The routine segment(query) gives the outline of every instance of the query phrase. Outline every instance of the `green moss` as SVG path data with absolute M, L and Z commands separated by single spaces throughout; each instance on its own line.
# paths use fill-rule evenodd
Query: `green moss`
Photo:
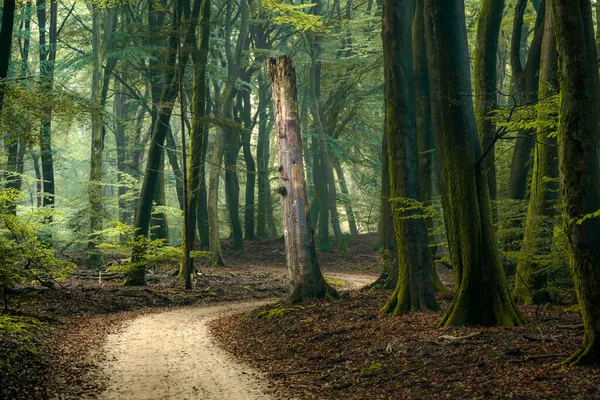
M 29 337 L 31 333 L 40 328 L 43 324 L 43 323 L 33 318 L 10 316 L 4 315 L 0 315 L 0 333 L 10 333 L 24 336 Z
M 386 369 L 388 367 L 384 364 L 378 363 L 371 361 L 368 365 L 361 370 L 359 374 L 362 377 L 369 377 L 373 376 L 379 371 Z
M 325 280 L 328 284 L 338 286 L 343 287 L 347 285 L 347 282 L 343 280 L 339 279 L 336 279 L 325 277 Z
M 294 308 L 290 307 L 281 306 L 281 307 L 274 308 L 269 310 L 262 311 L 257 314 L 257 317 L 262 319 L 269 320 L 273 319 L 274 318 L 279 318 L 285 315 L 286 313 L 294 310 Z

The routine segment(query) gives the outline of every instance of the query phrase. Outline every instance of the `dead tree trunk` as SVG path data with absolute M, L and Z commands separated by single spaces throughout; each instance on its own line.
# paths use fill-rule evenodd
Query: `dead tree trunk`
M 278 155 L 280 178 L 280 189 L 287 262 L 290 273 L 291 283 L 290 302 L 300 302 L 305 298 L 311 298 L 338 297 L 337 292 L 328 285 L 321 273 L 317 260 L 307 199 L 302 152 L 302 144 L 296 88 L 295 70 L 288 55 L 279 57 L 268 57 L 267 62 L 269 80 L 272 86 L 275 122 L 278 144 Z

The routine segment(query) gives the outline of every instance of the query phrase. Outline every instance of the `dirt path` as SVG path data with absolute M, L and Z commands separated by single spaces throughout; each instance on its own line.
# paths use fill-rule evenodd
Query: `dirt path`
M 216 345 L 208 330 L 208 323 L 212 320 L 229 314 L 247 311 L 269 302 L 267 300 L 207 307 L 180 308 L 176 310 L 141 316 L 128 322 L 119 332 L 109 335 L 104 346 L 106 357 L 104 372 L 109 378 L 108 388 L 100 397 L 105 400 L 126 399 L 146 400 L 169 399 L 243 400 L 262 399 L 271 399 L 267 385 L 267 380 L 259 373 L 247 366 L 238 364 L 230 354 Z M 355 289 L 373 281 L 373 276 L 336 273 L 325 273 L 329 278 L 343 281 L 344 289 Z
M 118 399 L 154 400 L 163 399 L 231 399 L 271 399 L 266 393 L 266 381 L 256 372 L 248 367 L 237 364 L 230 355 L 215 344 L 208 332 L 208 322 L 221 316 L 255 308 L 268 302 L 235 303 L 220 306 L 185 308 L 167 312 L 142 316 L 131 321 L 118 333 L 109 335 L 105 344 L 107 359 L 104 369 L 109 378 L 109 386 L 101 398 L 109 400 Z

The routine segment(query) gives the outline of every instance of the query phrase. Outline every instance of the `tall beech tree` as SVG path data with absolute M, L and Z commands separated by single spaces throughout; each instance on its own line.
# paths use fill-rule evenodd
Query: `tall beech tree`
M 309 298 L 338 297 L 337 293 L 324 279 L 318 263 L 308 207 L 302 150 L 302 143 L 296 86 L 295 70 L 289 56 L 267 57 L 268 78 L 271 84 L 274 109 L 275 127 L 277 135 L 280 182 L 279 192 L 281 196 L 287 264 L 290 272 L 291 284 L 289 300 L 293 303 Z
M 497 64 L 499 36 L 505 2 L 504 0 L 484 0 L 479 11 L 474 57 L 474 69 L 475 109 L 477 126 L 482 148 L 484 149 L 491 148 L 483 162 L 483 166 L 486 170 L 491 201 L 497 200 L 495 156 L 494 145 L 496 132 L 491 117 L 491 112 L 497 108 L 498 91 L 497 84 Z
M 559 59 L 560 88 L 561 92 L 560 125 L 558 131 L 560 184 L 563 209 L 564 231 L 567 239 L 569 256 L 580 310 L 584 326 L 583 346 L 565 361 L 574 365 L 600 363 L 600 255 L 600 219 L 597 214 L 600 203 L 600 83 L 597 67 L 598 63 L 590 0 L 551 0 Z
M 381 311 L 395 313 L 411 311 L 434 310 L 438 308 L 433 287 L 431 254 L 429 251 L 425 221 L 414 209 L 413 201 L 420 201 L 419 163 L 416 120 L 415 81 L 413 72 L 412 27 L 414 8 L 414 0 L 385 0 L 383 4 L 382 31 L 385 84 L 385 132 L 388 148 L 391 202 L 398 250 L 398 281 L 394 293 Z
M 398 249 L 398 281 L 395 291 L 381 312 L 399 313 L 411 311 L 434 310 L 438 308 L 435 298 L 432 275 L 432 260 L 428 245 L 427 231 L 425 221 L 414 208 L 414 202 L 420 201 L 419 165 L 416 120 L 416 108 L 413 66 L 412 35 L 412 24 L 414 9 L 414 0 L 385 0 L 383 5 L 382 26 L 385 84 L 384 88 L 386 115 L 384 133 L 387 137 L 388 143 L 389 169 L 392 212 Z
M 548 110 L 552 110 L 549 102 L 552 96 L 558 93 L 559 88 L 556 44 L 552 19 L 550 0 L 546 0 L 546 20 L 544 26 L 544 34 L 542 47 L 539 92 L 541 106 L 538 113 L 539 124 L 534 151 L 534 161 L 529 202 L 523 241 L 517 263 L 514 292 L 515 299 L 529 304 L 540 304 L 549 300 L 543 289 L 546 283 L 540 258 L 548 255 L 551 251 L 552 240 L 558 193 L 558 150 L 553 125 L 556 115 L 548 115 Z M 543 122 L 548 120 L 552 123 Z
M 420 185 L 421 200 L 425 205 L 433 200 L 433 182 L 436 175 L 437 161 L 435 157 L 435 142 L 431 112 L 431 105 L 426 46 L 424 36 L 424 0 L 416 0 L 415 5 L 413 33 L 413 57 L 416 109 L 416 128 L 417 132 Z M 434 233 L 434 222 L 432 217 L 426 217 L 426 225 L 428 230 L 429 244 L 430 251 L 435 254 L 438 250 Z M 438 277 L 435 264 L 432 264 L 434 289 L 438 292 L 449 292 Z
M 526 319 L 521 315 L 511 297 L 501 263 L 494 230 L 486 173 L 482 164 L 480 143 L 476 128 L 472 97 L 464 6 L 463 0 L 425 0 L 425 31 L 432 103 L 432 113 L 442 180 L 442 197 L 450 255 L 456 278 L 456 293 L 440 325 L 445 326 L 468 324 L 511 326 L 521 325 Z

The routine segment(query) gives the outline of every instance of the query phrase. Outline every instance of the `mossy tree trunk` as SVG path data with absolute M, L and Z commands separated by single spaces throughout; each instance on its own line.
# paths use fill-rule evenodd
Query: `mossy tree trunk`
M 195 272 L 194 259 L 190 254 L 196 248 L 196 231 L 202 167 L 202 156 L 206 135 L 204 118 L 206 109 L 206 100 L 207 79 L 206 75 L 210 29 L 210 14 L 211 0 L 203 0 L 200 12 L 200 28 L 198 42 L 192 52 L 193 76 L 192 99 L 192 129 L 190 140 L 189 164 L 187 170 L 187 178 L 184 182 L 188 185 L 183 197 L 187 202 L 186 218 L 184 220 L 184 246 L 185 256 L 182 271 L 187 289 L 191 289 L 191 275 Z
M 102 146 L 103 139 L 102 134 L 101 93 L 102 56 L 101 49 L 100 10 L 97 6 L 91 6 L 92 18 L 92 47 L 93 63 L 91 101 L 93 107 L 91 115 L 92 129 L 89 182 L 88 191 L 89 198 L 90 236 L 88 243 L 88 249 L 87 266 L 95 268 L 100 268 L 103 264 L 103 259 L 101 251 L 96 248 L 101 236 L 97 233 L 102 229 L 102 211 L 103 207 L 102 194 Z
M 435 297 L 432 275 L 432 261 L 429 249 L 426 224 L 420 210 L 415 210 L 415 202 L 420 201 L 419 160 L 416 121 L 415 85 L 413 68 L 412 27 L 414 0 L 385 0 L 383 5 L 382 24 L 382 32 L 384 63 L 385 133 L 388 141 L 388 148 L 391 202 L 398 252 L 398 281 L 394 292 L 381 312 L 398 313 L 413 311 L 436 310 L 438 306 Z
M 477 127 L 482 149 L 490 149 L 482 164 L 486 170 L 490 196 L 493 203 L 497 198 L 495 155 L 494 147 L 496 128 L 491 119 L 491 114 L 497 107 L 497 93 L 502 89 L 497 87 L 497 63 L 499 36 L 505 4 L 505 0 L 484 0 L 479 11 L 477 29 L 476 48 L 474 54 L 474 68 L 475 110 Z M 496 205 L 492 203 L 495 220 L 497 217 L 497 210 Z
M 513 35 L 511 43 L 511 65 L 513 81 L 515 86 L 518 105 L 522 105 L 534 102 L 538 99 L 538 90 L 541 49 L 544 28 L 545 12 L 545 2 L 541 3 L 537 13 L 533 39 L 529 48 L 525 65 L 521 61 L 521 56 L 525 8 L 527 7 L 528 0 L 518 0 L 515 9 L 513 25 Z M 508 199 L 521 200 L 525 199 L 527 178 L 530 170 L 530 160 L 534 142 L 535 130 L 520 130 L 517 136 L 511 162 L 508 187 Z
M 537 132 L 537 140 L 535 145 L 533 173 L 523 243 L 518 257 L 515 281 L 514 295 L 516 300 L 528 304 L 539 304 L 550 301 L 547 294 L 543 292 L 543 287 L 546 282 L 545 275 L 542 271 L 543 267 L 540 258 L 548 259 L 551 248 L 554 225 L 556 201 L 558 193 L 558 153 L 556 140 L 554 136 L 555 132 L 548 121 L 557 119 L 557 115 L 549 115 L 547 110 L 549 106 L 547 99 L 559 91 L 557 57 L 556 44 L 552 19 L 550 0 L 545 0 L 547 9 L 542 48 L 540 83 L 540 92 L 541 106 L 538 117 L 542 126 Z
M 437 161 L 435 155 L 435 142 L 431 112 L 430 90 L 424 33 L 424 0 L 416 0 L 413 33 L 413 57 L 416 106 L 416 123 L 419 158 L 419 165 L 421 200 L 424 204 L 431 204 L 433 196 L 433 187 L 437 166 Z M 426 222 L 429 247 L 433 256 L 437 251 L 436 239 L 434 233 L 434 222 L 432 217 L 427 217 Z M 436 292 L 449 292 L 439 278 L 434 264 L 432 263 L 434 288 Z
M 486 174 L 480 159 L 481 149 L 476 127 L 471 88 L 467 39 L 463 0 L 425 0 L 425 36 L 427 48 L 434 129 L 442 179 L 442 197 L 450 255 L 456 278 L 456 293 L 440 325 L 445 326 L 471 324 L 513 326 L 522 324 L 525 320 L 512 300 L 500 260 L 494 229 Z
M 600 84 L 597 67 L 597 56 L 590 0 L 551 0 L 559 59 L 560 88 L 561 92 L 560 125 L 558 132 L 560 183 L 563 209 L 564 230 L 567 238 L 570 261 L 584 327 L 584 337 L 582 347 L 565 361 L 572 364 L 600 364 L 600 218 L 581 218 L 597 211 L 600 204 L 600 128 Z
M 295 71 L 290 58 L 286 56 L 267 58 L 267 64 L 269 80 L 272 86 L 272 94 L 274 107 L 275 127 L 277 132 L 281 203 L 282 207 L 287 262 L 291 279 L 290 302 L 299 302 L 306 298 L 338 297 L 337 292 L 327 284 L 321 272 L 317 259 L 308 206 L 302 149 L 302 144 L 296 87 Z

